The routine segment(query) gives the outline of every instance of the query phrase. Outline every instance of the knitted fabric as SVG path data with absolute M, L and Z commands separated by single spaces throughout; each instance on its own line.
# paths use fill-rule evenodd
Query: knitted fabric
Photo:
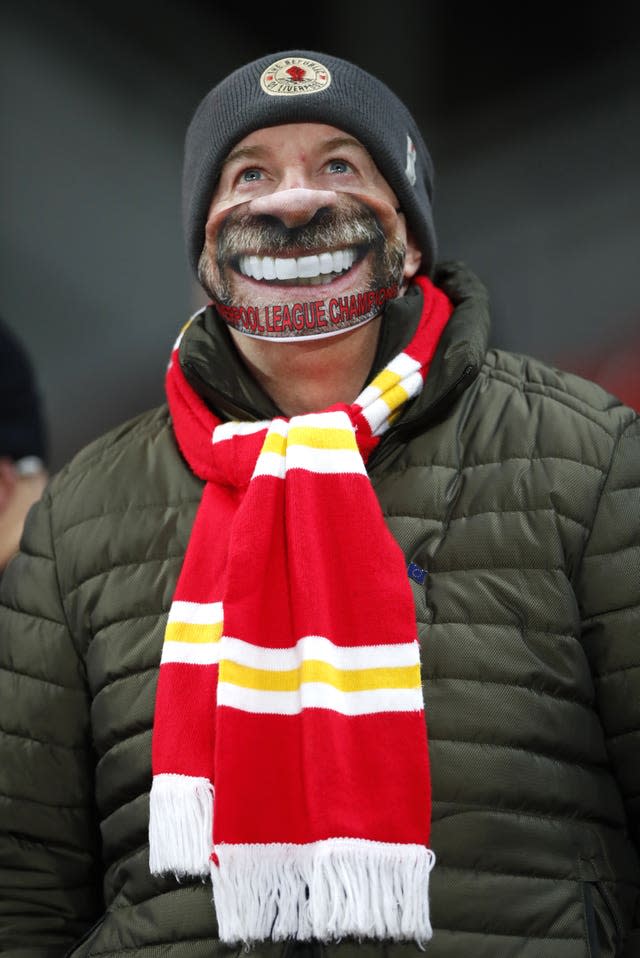
M 210 90 L 197 107 L 186 134 L 183 173 L 182 208 L 188 260 L 196 276 L 205 238 L 205 223 L 223 163 L 232 148 L 251 132 L 266 127 L 292 123 L 321 123 L 331 125 L 356 137 L 367 149 L 384 178 L 394 192 L 422 254 L 422 272 L 431 276 L 437 257 L 437 243 L 432 211 L 433 163 L 428 149 L 415 120 L 403 102 L 385 83 L 351 62 L 320 52 L 293 50 L 264 56 L 237 69 Z M 330 81 L 319 90 L 300 82 L 301 93 L 282 96 L 269 95 L 261 82 L 265 69 L 278 63 L 297 62 L 302 73 L 313 73 L 313 65 L 326 68 Z
M 326 411 L 263 422 L 220 422 L 188 384 L 180 368 L 176 344 L 167 375 L 167 392 L 177 441 L 186 460 L 205 485 L 168 618 L 158 683 L 153 738 L 153 779 L 150 814 L 150 871 L 211 877 L 221 940 L 228 942 L 291 938 L 333 940 L 347 935 L 425 941 L 431 937 L 427 883 L 434 858 L 430 848 L 430 776 L 413 597 L 402 552 L 388 530 L 364 464 L 402 406 L 421 391 L 432 356 L 451 311 L 450 302 L 425 278 L 417 279 L 425 298 L 421 320 L 411 343 L 367 386 L 352 406 L 336 405 Z

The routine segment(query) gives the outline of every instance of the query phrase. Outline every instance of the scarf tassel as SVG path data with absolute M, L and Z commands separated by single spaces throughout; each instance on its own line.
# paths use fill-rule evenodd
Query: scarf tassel
M 216 862 L 211 864 L 211 875 L 221 940 L 227 942 L 296 939 L 336 940 L 348 935 L 363 938 L 415 940 L 421 948 L 432 938 L 428 897 L 429 875 L 435 860 L 433 852 L 424 846 L 335 838 L 307 845 L 283 844 L 255 845 L 216 845 Z
M 213 786 L 207 778 L 165 773 L 154 777 L 150 797 L 150 872 L 155 873 L 169 872 L 179 877 L 188 875 L 208 877 L 213 849 Z

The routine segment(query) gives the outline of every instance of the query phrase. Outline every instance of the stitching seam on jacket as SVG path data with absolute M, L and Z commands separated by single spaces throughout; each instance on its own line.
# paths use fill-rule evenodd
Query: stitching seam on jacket
M 73 635 L 67 615 L 65 607 L 65 601 L 61 590 L 56 549 L 56 544 L 53 532 L 53 501 L 50 496 L 47 501 L 47 506 L 48 526 L 52 553 L 53 565 L 58 600 L 64 623 L 70 643 L 73 648 L 80 663 L 85 680 L 85 688 L 87 683 L 86 670 L 86 665 L 81 655 L 77 638 Z
M 0 666 L 0 672 L 5 672 L 12 677 L 18 675 L 24 678 L 45 684 L 49 686 L 79 695 L 84 698 L 85 694 L 85 690 L 74 686 L 67 686 L 53 681 L 49 679 L 44 679 L 19 670 L 15 668 L 8 669 L 4 667 Z
M 626 820 L 613 822 L 592 816 L 583 816 L 577 817 L 572 811 L 565 814 L 541 810 L 532 811 L 520 809 L 513 809 L 501 808 L 483 803 L 475 803 L 471 805 L 466 804 L 460 813 L 460 802 L 446 799 L 433 799 L 433 808 L 452 806 L 456 809 L 456 814 L 485 814 L 510 818 L 524 818 L 542 822 L 546 825 L 549 821 L 558 822 L 571 826 L 581 828 L 586 824 L 590 826 L 594 823 L 600 828 L 605 828 L 617 833 L 627 834 L 627 827 Z M 439 822 L 454 816 L 447 813 L 447 815 L 433 818 L 434 823 Z M 627 882 L 630 886 L 635 887 L 635 883 Z
M 463 474 L 469 471 L 486 467 L 501 466 L 508 463 L 522 463 L 526 464 L 551 462 L 570 463 L 579 467 L 592 470 L 603 474 L 607 471 L 598 466 L 566 456 L 542 455 L 533 457 L 519 456 L 513 456 L 500 460 L 491 460 L 464 465 L 459 468 L 453 465 L 434 462 L 417 463 L 413 462 L 398 468 L 390 470 L 377 482 L 381 484 L 391 476 L 397 476 L 409 471 L 435 468 Z
M 465 935 L 481 938 L 484 941 L 491 938 L 507 938 L 514 941 L 525 942 L 530 940 L 545 941 L 573 941 L 584 942 L 584 936 L 572 936 L 546 935 L 542 936 L 534 935 L 529 932 L 520 935 L 508 932 L 499 932 L 492 929 L 490 933 L 483 929 L 475 931 L 445 928 L 434 924 L 433 928 L 435 933 L 440 933 L 451 934 L 456 936 Z
M 591 529 L 588 525 L 561 512 L 553 507 L 541 506 L 534 506 L 529 508 L 499 509 L 489 509 L 452 517 L 447 524 L 449 526 L 457 522 L 472 520 L 482 516 L 488 516 L 525 515 L 541 513 L 548 513 L 570 523 L 577 525 L 588 533 Z M 445 526 L 445 521 L 435 517 L 425 516 L 424 513 L 417 515 L 405 512 L 393 512 L 385 511 L 384 516 L 390 518 L 409 518 L 415 520 L 423 519 L 428 522 L 436 522 Z
M 136 615 L 131 615 L 101 624 L 95 627 L 94 636 L 94 641 L 104 631 L 116 625 L 139 621 L 149 618 L 160 619 L 168 615 L 169 609 L 158 609 Z
M 484 364 L 483 368 L 489 378 L 511 387 L 515 390 L 524 393 L 529 393 L 559 404 L 571 410 L 600 429 L 611 438 L 612 432 L 593 415 L 599 413 L 604 416 L 616 408 L 623 413 L 625 406 L 619 401 L 602 410 L 596 410 L 585 401 L 571 393 L 549 383 L 535 383 L 531 381 L 520 379 L 515 375 Z
M 606 757 L 602 763 L 590 762 L 582 762 L 578 760 L 544 752 L 536 748 L 492 742 L 488 742 L 458 738 L 454 739 L 430 735 L 430 743 L 439 742 L 457 745 L 474 746 L 483 749 L 496 749 L 502 751 L 511 751 L 523 754 L 527 756 L 537 756 L 548 761 L 576 767 L 586 771 L 604 774 L 608 772 L 608 766 Z
M 608 672 L 600 673 L 596 676 L 596 680 L 600 681 L 610 676 L 634 670 L 640 668 L 640 664 L 634 664 L 632 665 L 619 667 Z M 633 731 L 638 731 L 637 729 Z
M 45 748 L 59 749 L 65 751 L 81 752 L 83 753 L 87 751 L 86 745 L 74 745 L 64 744 L 53 741 L 46 741 L 31 734 L 24 734 L 14 731 L 10 731 L 0 725 L 0 736 L 5 736 L 9 738 L 13 738 L 37 744 Z
M 4 800 L 20 803 L 28 803 L 42 807 L 47 808 L 64 809 L 74 811 L 81 811 L 86 814 L 86 803 L 75 804 L 55 803 L 42 801 L 31 797 L 20 795 L 15 795 L 4 792 L 1 797 Z M 44 840 L 38 844 L 47 844 Z
M 139 505 L 131 505 L 118 509 L 108 509 L 98 513 L 86 516 L 71 524 L 64 527 L 56 537 L 56 541 L 60 541 L 69 533 L 87 523 L 101 521 L 108 517 L 122 515 L 126 515 L 131 512 L 143 512 L 149 509 L 158 509 L 165 511 L 172 509 L 178 510 L 187 504 L 193 504 L 197 506 L 201 500 L 191 497 L 186 497 L 175 501 L 142 503 Z
M 109 431 L 94 441 L 100 444 L 100 448 L 89 455 L 87 447 L 68 462 L 58 475 L 60 484 L 72 476 L 85 474 L 89 468 L 113 457 L 114 447 L 125 448 L 133 443 L 138 441 L 140 433 L 147 433 L 150 438 L 155 438 L 163 431 L 169 427 L 170 419 L 167 404 L 163 404 L 153 409 L 149 410 Z M 104 440 L 128 426 L 129 430 L 126 434 L 104 446 Z
M 622 556 L 628 552 L 634 552 L 640 550 L 640 545 L 633 544 L 620 549 L 615 549 L 597 553 L 591 553 L 587 556 L 582 556 L 581 564 L 583 565 L 593 559 L 598 558 L 602 558 L 614 555 L 618 555 Z
M 526 684 L 513 682 L 492 680 L 471 676 L 458 676 L 428 673 L 424 683 L 428 690 L 430 683 L 436 683 L 440 681 L 458 681 L 467 684 L 486 685 L 503 688 L 523 690 L 532 694 L 551 698 L 558 701 L 593 711 L 593 707 L 590 702 L 572 698 L 541 689 L 533 688 L 530 683 Z
M 132 566 L 138 569 L 143 565 L 174 560 L 182 560 L 185 552 L 181 551 L 178 553 L 164 553 L 159 556 L 145 556 L 144 559 L 131 560 L 126 562 L 112 563 L 108 566 L 96 572 L 76 583 L 63 598 L 65 602 L 80 588 L 92 580 L 108 574 L 118 569 L 124 569 Z
M 67 632 L 69 631 L 66 622 L 58 620 L 39 614 L 34 614 L 33 612 L 7 605 L 8 606 L 3 606 L 4 611 L 7 612 L 25 616 L 31 620 L 37 619 L 38 621 L 50 623 Z
M 602 483 L 595 505 L 590 525 L 591 527 L 590 532 L 584 543 L 583 548 L 576 565 L 575 580 L 577 583 L 579 573 L 582 569 L 583 564 L 592 536 L 600 506 L 610 477 L 611 471 L 616 454 L 627 431 L 633 423 L 631 423 L 622 430 L 613 446 L 607 470 L 604 476 Z

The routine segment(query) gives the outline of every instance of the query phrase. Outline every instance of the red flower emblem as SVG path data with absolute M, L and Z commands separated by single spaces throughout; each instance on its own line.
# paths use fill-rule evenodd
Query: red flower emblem
M 302 81 L 306 74 L 306 70 L 298 66 L 292 65 L 286 71 L 292 81 L 297 83 Z

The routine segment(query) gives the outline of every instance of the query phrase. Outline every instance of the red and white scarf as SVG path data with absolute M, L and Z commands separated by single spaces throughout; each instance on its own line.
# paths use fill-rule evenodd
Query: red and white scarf
M 150 812 L 150 867 L 152 872 L 211 877 L 220 938 L 227 942 L 290 938 L 330 940 L 347 936 L 428 941 L 431 936 L 427 882 L 435 858 L 429 846 L 431 805 L 429 767 L 415 613 L 404 556 L 387 528 L 364 463 L 404 404 L 421 391 L 435 348 L 452 309 L 448 299 L 425 278 L 418 278 L 424 300 L 421 321 L 410 344 L 379 373 L 352 406 L 337 405 L 323 412 L 261 422 L 220 422 L 189 385 L 180 368 L 177 342 L 167 374 L 167 392 L 177 443 L 194 473 L 206 481 L 168 618 L 158 684 L 153 735 L 153 781 Z

